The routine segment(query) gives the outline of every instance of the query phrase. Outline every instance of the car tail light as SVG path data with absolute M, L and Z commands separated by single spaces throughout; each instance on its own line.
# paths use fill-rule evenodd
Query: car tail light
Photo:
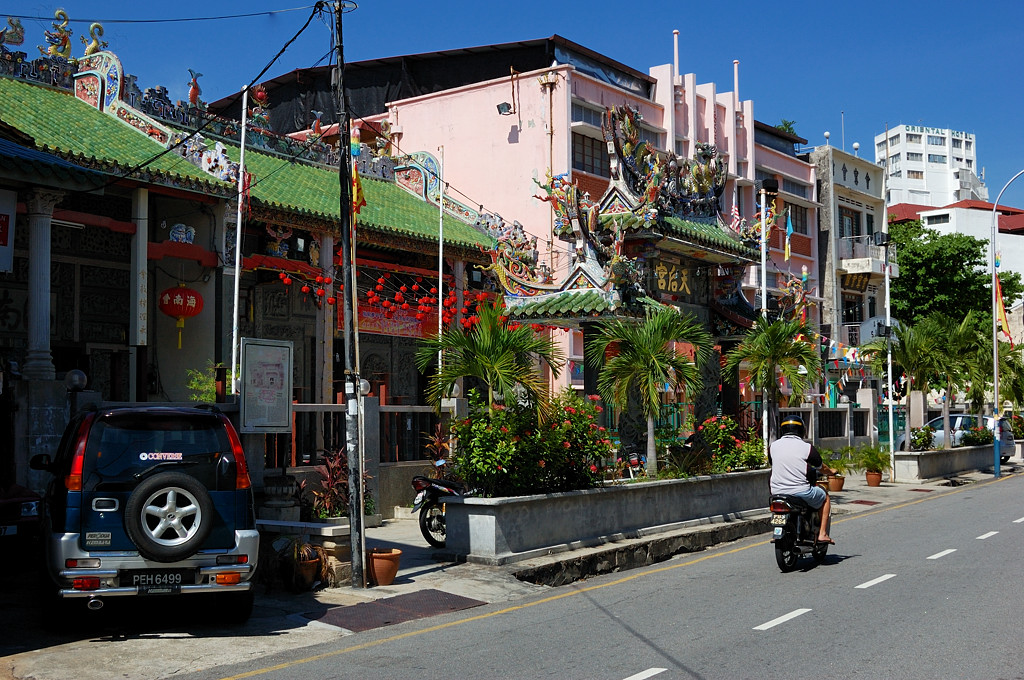
M 431 481 L 425 478 L 421 477 L 417 477 L 413 479 L 412 483 L 414 490 L 418 491 L 422 491 L 428 488 L 432 485 Z
M 784 501 L 774 500 L 770 504 L 770 508 L 771 512 L 776 513 L 786 513 L 790 512 L 791 508 L 789 504 Z
M 245 454 L 238 435 L 233 426 L 225 415 L 221 414 L 220 417 L 226 428 L 234 457 L 236 466 L 236 489 L 243 489 L 250 488 L 251 482 L 248 473 Z
M 234 585 L 240 583 L 241 579 L 240 573 L 236 572 L 220 573 L 216 575 L 216 585 Z
M 65 478 L 65 486 L 68 491 L 81 491 L 83 487 L 83 469 L 87 439 L 88 433 L 94 418 L 95 414 L 87 414 L 77 430 L 75 448 L 70 467 L 69 473 Z
M 216 561 L 217 565 L 232 564 L 248 564 L 248 555 L 218 555 Z
M 100 579 L 95 577 L 89 577 L 87 578 L 74 578 L 72 586 L 74 590 L 95 590 L 100 588 Z
M 101 563 L 99 558 L 90 558 L 78 559 L 70 558 L 65 560 L 65 568 L 99 568 Z

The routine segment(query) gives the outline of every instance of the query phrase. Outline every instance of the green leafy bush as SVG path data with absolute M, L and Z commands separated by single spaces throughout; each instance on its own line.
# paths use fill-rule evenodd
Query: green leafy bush
M 930 450 L 934 442 L 934 429 L 929 426 L 925 426 L 920 428 L 912 428 L 910 439 L 910 450 L 917 451 Z
M 1009 420 L 1012 430 L 1014 439 L 1024 439 L 1024 417 L 1015 414 L 1009 418 Z
M 979 426 L 964 430 L 959 445 L 962 446 L 978 446 L 992 444 L 994 440 L 994 432 L 983 426 Z
M 483 398 L 475 391 L 470 392 L 470 417 L 452 423 L 452 436 L 457 442 L 452 455 L 457 475 L 470 486 L 486 496 L 514 496 L 592 488 L 603 478 L 603 465 L 611 454 L 611 444 L 605 429 L 597 424 L 597 415 L 602 409 L 593 399 L 584 400 L 568 389 L 552 401 L 549 420 L 540 423 L 535 409 L 521 405 L 488 407 Z
M 740 446 L 740 466 L 752 469 L 764 468 L 767 464 L 767 459 L 764 452 L 764 441 L 757 433 L 755 428 L 750 428 L 747 434 L 747 438 Z
M 890 457 L 888 449 L 881 446 L 874 446 L 866 443 L 857 449 L 854 459 L 854 464 L 856 468 L 870 472 L 884 472 L 890 469 Z

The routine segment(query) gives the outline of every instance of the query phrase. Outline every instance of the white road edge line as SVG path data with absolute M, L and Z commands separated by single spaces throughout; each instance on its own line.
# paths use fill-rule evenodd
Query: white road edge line
M 626 680 L 646 680 L 646 679 L 667 671 L 665 668 L 652 668 L 623 679 Z
M 1013 523 L 1024 523 L 1024 517 L 1018 519 L 1013 521 Z
M 998 531 L 991 531 L 977 537 L 977 540 L 983 540 L 993 536 L 999 533 Z
M 896 574 L 886 574 L 879 577 L 856 586 L 854 588 L 860 589 L 864 589 L 868 588 L 892 578 L 896 576 Z
M 804 614 L 812 611 L 812 609 L 806 608 L 799 608 L 787 614 L 760 625 L 753 628 L 753 630 L 766 630 Z
M 932 560 L 936 560 L 949 554 L 956 552 L 956 549 L 947 549 L 940 552 L 930 556 L 926 559 Z

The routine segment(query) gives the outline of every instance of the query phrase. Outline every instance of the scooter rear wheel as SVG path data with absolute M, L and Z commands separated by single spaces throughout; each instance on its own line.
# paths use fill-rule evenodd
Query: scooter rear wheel
M 792 571 L 796 568 L 799 556 L 799 553 L 794 550 L 791 545 L 783 544 L 776 544 L 775 553 L 778 566 L 783 573 L 787 573 Z
M 432 500 L 427 500 L 421 508 L 419 516 L 419 524 L 422 534 L 429 544 L 436 548 L 444 548 L 446 544 L 446 526 L 443 506 Z

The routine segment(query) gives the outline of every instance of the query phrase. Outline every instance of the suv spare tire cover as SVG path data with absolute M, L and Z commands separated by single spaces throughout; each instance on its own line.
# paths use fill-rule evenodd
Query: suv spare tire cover
M 143 557 L 160 562 L 174 562 L 190 557 L 198 551 L 210 533 L 214 520 L 214 511 L 212 499 L 203 484 L 189 475 L 177 472 L 166 472 L 150 477 L 139 484 L 126 503 L 124 520 L 127 533 Z

